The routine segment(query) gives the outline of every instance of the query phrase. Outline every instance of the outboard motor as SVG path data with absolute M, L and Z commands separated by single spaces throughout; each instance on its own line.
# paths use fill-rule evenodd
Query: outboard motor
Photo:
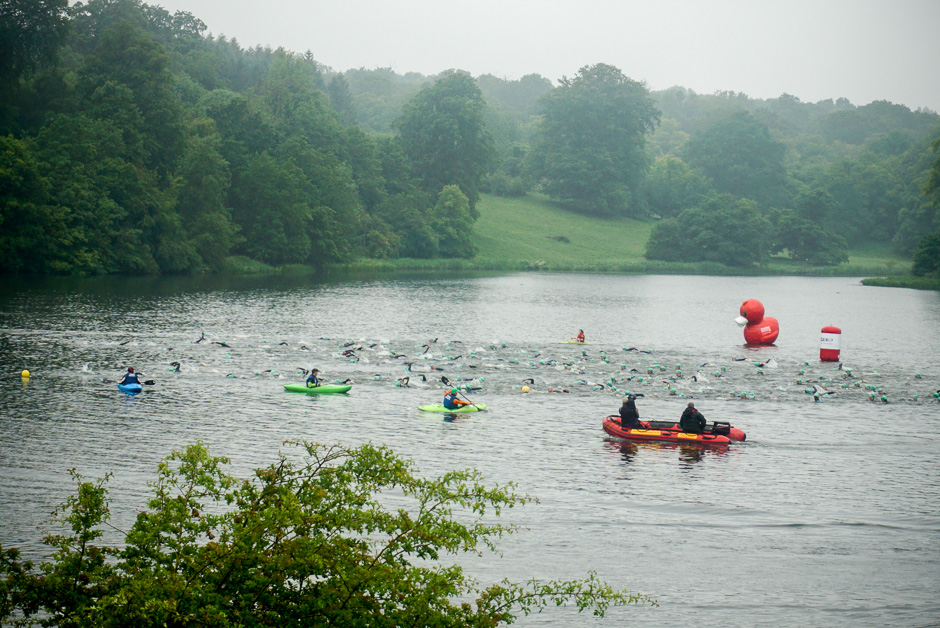
M 720 435 L 728 436 L 730 433 L 731 427 L 729 422 L 721 422 L 715 421 L 711 430 L 713 434 Z
M 732 441 L 746 441 L 746 435 L 742 430 L 732 427 L 729 422 L 724 422 L 714 421 L 712 429 L 713 434 L 727 436 Z

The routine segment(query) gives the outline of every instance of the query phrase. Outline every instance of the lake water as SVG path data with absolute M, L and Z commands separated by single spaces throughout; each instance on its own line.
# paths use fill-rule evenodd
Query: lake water
M 467 565 L 482 580 L 581 577 L 591 568 L 613 585 L 655 597 L 660 607 L 612 609 L 603 621 L 557 609 L 520 621 L 521 625 L 875 626 L 940 626 L 940 404 L 931 394 L 940 388 L 940 296 L 935 292 L 861 286 L 857 278 L 772 278 L 511 274 L 490 276 L 420 277 L 315 281 L 307 278 L 26 280 L 5 278 L 0 300 L 0 543 L 35 557 L 45 551 L 36 528 L 72 489 L 66 470 L 73 466 L 89 478 L 112 472 L 113 524 L 126 529 L 143 503 L 160 458 L 200 438 L 214 454 L 229 456 L 237 473 L 269 463 L 288 437 L 351 445 L 367 441 L 387 444 L 429 475 L 460 467 L 478 467 L 491 483 L 511 480 L 540 500 L 506 517 L 528 528 L 500 543 L 503 553 Z M 690 397 L 709 420 L 725 420 L 747 432 L 747 441 L 720 449 L 624 443 L 606 437 L 600 421 L 617 410 L 624 390 L 644 394 L 637 405 L 645 419 L 677 418 Z M 747 298 L 758 298 L 782 328 L 776 346 L 749 349 L 733 320 Z M 482 389 L 469 394 L 488 411 L 454 418 L 421 413 L 416 406 L 443 398 L 441 377 Z M 302 381 L 297 369 L 316 366 L 328 381 L 352 379 L 356 384 L 348 395 L 317 397 L 283 393 L 282 384 Z M 818 361 L 820 328 L 831 324 L 842 328 L 842 368 Z M 157 383 L 138 396 L 120 394 L 113 383 L 130 364 Z M 582 329 L 588 346 L 559 345 Z M 33 373 L 27 383 L 18 376 L 24 367 Z M 819 403 L 806 390 L 822 391 Z M 531 378 L 532 393 L 519 390 Z

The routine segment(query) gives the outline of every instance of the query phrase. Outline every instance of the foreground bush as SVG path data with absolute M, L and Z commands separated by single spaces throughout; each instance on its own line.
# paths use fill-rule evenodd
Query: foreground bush
M 585 580 L 516 583 L 506 580 L 483 588 L 458 566 L 439 563 L 440 555 L 480 554 L 482 549 L 495 550 L 494 540 L 517 529 L 495 521 L 504 509 L 530 502 L 532 498 L 515 494 L 513 486 L 486 488 L 476 470 L 452 471 L 432 480 L 415 477 L 413 464 L 383 447 L 365 445 L 351 450 L 292 440 L 300 459 L 296 462 L 284 454 L 249 480 L 238 480 L 223 469 L 229 460 L 212 456 L 201 442 L 169 455 L 160 465 L 151 501 L 126 534 L 123 548 L 94 546 L 109 518 L 106 478 L 91 483 L 72 470 L 78 491 L 56 510 L 55 521 L 69 530 L 64 534 L 49 534 L 43 541 L 54 549 L 51 560 L 38 566 L 20 560 L 18 550 L 0 548 L 0 623 L 52 626 L 495 626 L 550 605 L 571 603 L 602 616 L 610 604 L 653 603 L 647 597 L 614 590 L 591 574 Z

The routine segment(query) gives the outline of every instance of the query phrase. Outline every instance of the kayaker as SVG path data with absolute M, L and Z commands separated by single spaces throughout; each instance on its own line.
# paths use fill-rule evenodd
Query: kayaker
M 583 331 L 583 329 L 580 329 L 578 334 L 577 336 L 577 340 L 580 344 L 585 342 L 585 335 Z
M 306 385 L 308 388 L 320 386 L 321 384 L 320 378 L 318 377 L 319 369 L 313 368 L 308 376 L 306 380 Z
M 702 414 L 696 409 L 693 402 L 689 402 L 686 408 L 683 412 L 680 419 L 679 426 L 683 432 L 697 434 L 703 434 L 706 426 L 706 420 Z
M 135 372 L 134 367 L 127 367 L 127 372 L 123 376 L 121 380 L 118 380 L 118 384 L 122 385 L 133 384 L 140 384 L 138 376 Z
M 458 409 L 460 406 L 473 405 L 468 402 L 461 399 L 457 398 L 458 390 L 457 388 L 453 388 L 446 393 L 443 400 L 444 407 L 448 409 Z
M 639 414 L 636 405 L 636 395 L 631 394 L 624 398 L 619 412 L 621 419 L 621 427 L 624 429 L 631 429 L 639 426 Z

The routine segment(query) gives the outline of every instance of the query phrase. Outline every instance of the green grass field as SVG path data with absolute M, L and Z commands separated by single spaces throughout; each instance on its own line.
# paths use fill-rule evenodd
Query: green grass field
M 780 257 L 773 257 L 764 267 L 734 268 L 715 263 L 670 263 L 645 260 L 643 253 L 654 222 L 625 219 L 603 219 L 569 212 L 545 197 L 536 194 L 514 199 L 483 194 L 477 206 L 480 216 L 474 226 L 474 240 L 478 253 L 474 259 L 394 259 L 388 260 L 360 259 L 348 264 L 337 265 L 336 269 L 354 272 L 425 271 L 493 271 L 538 270 L 556 271 L 668 274 L 747 275 L 866 276 L 904 276 L 910 273 L 911 261 L 891 252 L 889 243 L 850 250 L 850 262 L 834 267 L 812 267 Z
M 643 251 L 653 223 L 624 219 L 616 220 L 589 217 L 565 211 L 547 199 L 540 197 L 507 198 L 483 195 L 477 207 L 481 215 L 474 227 L 474 241 L 478 250 L 476 259 L 483 264 L 499 264 L 557 268 L 594 267 L 617 267 L 626 264 L 644 264 Z
M 910 271 L 911 261 L 895 254 L 887 244 L 850 250 L 850 261 L 837 267 L 812 267 L 775 256 L 765 267 L 743 269 L 708 263 L 683 264 L 648 261 L 643 256 L 653 223 L 626 219 L 602 219 L 571 213 L 544 197 L 533 195 L 521 198 L 506 198 L 483 195 L 478 205 L 480 217 L 475 226 L 474 236 L 478 251 L 475 261 L 482 268 L 536 268 L 550 270 L 710 274 L 774 274 L 826 276 L 902 275 Z

